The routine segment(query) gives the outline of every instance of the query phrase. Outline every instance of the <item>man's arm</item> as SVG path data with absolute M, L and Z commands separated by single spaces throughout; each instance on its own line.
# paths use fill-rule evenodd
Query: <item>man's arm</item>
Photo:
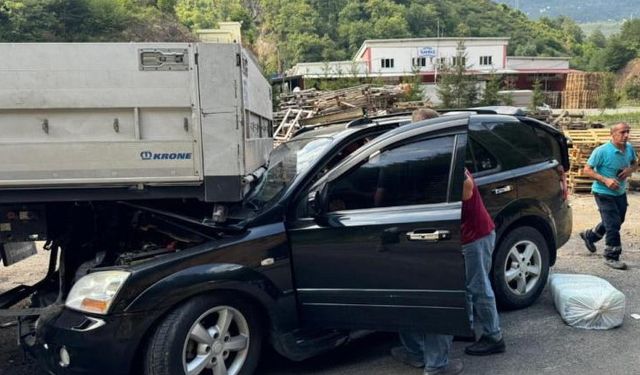
M 473 196 L 473 191 L 474 183 L 472 179 L 465 172 L 465 180 L 463 186 L 463 192 L 462 197 L 463 201 L 465 201 L 469 199 Z
M 627 147 L 631 147 L 631 151 L 633 160 L 630 162 L 630 166 L 624 169 L 623 170 L 618 176 L 621 180 L 623 180 L 631 176 L 637 169 L 638 165 L 637 160 L 638 162 L 637 156 L 633 147 L 629 146 Z
M 618 190 L 620 187 L 618 180 L 611 178 L 607 178 L 597 173 L 593 168 L 593 167 L 588 164 L 586 164 L 583 170 L 584 174 L 602 183 L 610 189 L 613 190 Z

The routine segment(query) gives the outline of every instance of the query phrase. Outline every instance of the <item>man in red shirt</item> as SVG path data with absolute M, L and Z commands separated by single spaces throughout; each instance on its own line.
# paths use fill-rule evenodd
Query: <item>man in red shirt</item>
M 470 173 L 466 169 L 462 200 L 461 240 L 465 265 L 467 298 L 469 305 L 470 321 L 480 326 L 482 334 L 479 340 L 465 349 L 468 355 L 487 355 L 504 352 L 506 348 L 500 328 L 494 293 L 488 276 L 490 271 L 495 240 L 495 226 L 483 202 L 478 189 Z M 464 366 L 459 359 L 449 360 L 449 353 L 453 337 L 449 335 L 433 334 L 421 332 L 400 332 L 400 338 L 403 346 L 391 348 L 391 356 L 397 360 L 412 367 L 424 367 L 423 375 L 454 375 L 462 372 Z
M 470 321 L 481 326 L 482 335 L 479 340 L 465 349 L 466 353 L 470 355 L 486 355 L 505 352 L 505 345 L 500 328 L 494 293 L 488 276 L 491 269 L 492 257 L 495 241 L 495 226 L 483 202 L 478 189 L 470 173 L 465 169 L 465 179 L 463 191 L 461 235 L 463 254 L 465 261 L 467 298 L 470 308 Z

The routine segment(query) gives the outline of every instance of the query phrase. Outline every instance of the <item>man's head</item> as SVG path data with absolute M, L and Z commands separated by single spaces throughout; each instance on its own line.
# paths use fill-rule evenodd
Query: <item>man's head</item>
M 434 110 L 427 108 L 420 108 L 415 110 L 414 110 L 412 114 L 412 122 L 416 122 L 420 121 L 434 118 L 439 117 L 439 114 Z
M 625 145 L 629 138 L 630 131 L 630 127 L 626 122 L 621 122 L 613 125 L 610 129 L 611 138 L 612 142 L 615 146 L 622 147 Z

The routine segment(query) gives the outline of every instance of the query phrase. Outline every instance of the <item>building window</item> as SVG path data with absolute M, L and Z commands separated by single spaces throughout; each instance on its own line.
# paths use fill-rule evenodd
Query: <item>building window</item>
M 394 59 L 381 59 L 381 68 L 393 68 L 394 66 Z
M 462 56 L 455 56 L 453 57 L 452 58 L 452 66 L 461 66 L 466 67 L 466 57 Z
M 426 57 L 416 57 L 412 59 L 412 65 L 415 67 L 426 67 L 426 61 L 427 61 Z
M 492 56 L 481 56 L 480 59 L 480 65 L 483 66 L 492 65 Z
M 445 68 L 447 64 L 447 62 L 446 57 L 441 57 L 437 59 L 437 63 L 439 68 Z

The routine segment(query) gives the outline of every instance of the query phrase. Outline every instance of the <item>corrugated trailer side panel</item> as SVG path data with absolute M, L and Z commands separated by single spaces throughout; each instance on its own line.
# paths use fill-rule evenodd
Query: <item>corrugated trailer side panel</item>
M 202 184 L 202 169 L 195 65 L 193 45 L 185 43 L 36 44 L 0 44 L 0 55 L 8 57 L 0 66 L 0 161 L 0 188 L 77 187 L 195 184 Z M 166 54 L 154 54 L 153 50 L 170 51 Z M 140 54 L 149 51 L 143 60 Z

